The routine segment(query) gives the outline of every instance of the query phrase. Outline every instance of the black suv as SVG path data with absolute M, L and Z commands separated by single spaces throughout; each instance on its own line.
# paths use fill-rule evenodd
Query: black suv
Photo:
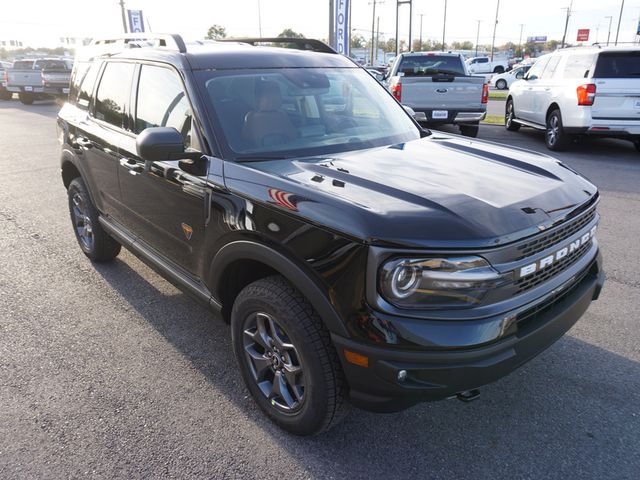
M 188 48 L 178 35 L 145 40 L 123 39 L 95 43 L 76 60 L 69 100 L 59 114 L 62 178 L 67 189 L 72 223 L 81 249 L 93 262 L 111 261 L 124 246 L 231 324 L 232 343 L 242 377 L 258 405 L 280 426 L 299 435 L 317 434 L 339 421 L 349 404 L 376 411 L 396 411 L 421 401 L 448 398 L 474 399 L 477 388 L 508 374 L 553 343 L 571 327 L 598 296 L 604 280 L 596 238 L 598 189 L 569 167 L 545 155 L 423 129 L 368 72 L 315 40 L 287 40 L 288 49 L 247 42 L 197 42 Z

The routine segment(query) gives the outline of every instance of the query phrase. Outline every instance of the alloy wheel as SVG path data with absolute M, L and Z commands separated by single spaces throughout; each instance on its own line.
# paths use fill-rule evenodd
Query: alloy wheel
M 81 194 L 76 192 L 72 198 L 72 208 L 74 225 L 79 239 L 83 247 L 88 250 L 92 250 L 94 242 L 94 237 L 91 219 L 90 219 L 84 199 Z
M 300 409 L 305 400 L 305 383 L 303 367 L 298 352 L 284 330 L 272 316 L 263 312 L 256 312 L 248 317 L 245 321 L 243 332 L 244 357 L 253 379 L 264 396 L 270 401 L 271 405 L 284 412 L 292 412 Z
M 548 123 L 547 132 L 546 130 L 547 141 L 549 145 L 554 145 L 556 142 L 559 134 L 560 126 L 559 120 L 556 115 L 552 115 L 549 119 Z

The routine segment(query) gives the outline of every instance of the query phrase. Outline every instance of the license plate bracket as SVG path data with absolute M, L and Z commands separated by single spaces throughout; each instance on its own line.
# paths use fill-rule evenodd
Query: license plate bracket
M 432 118 L 435 119 L 447 119 L 448 117 L 448 110 L 433 110 L 432 113 Z

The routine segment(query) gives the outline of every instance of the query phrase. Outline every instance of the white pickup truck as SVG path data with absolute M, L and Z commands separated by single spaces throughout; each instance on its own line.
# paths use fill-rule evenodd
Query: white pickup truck
M 39 58 L 35 59 L 23 59 L 15 61 L 12 68 L 6 70 L 6 88 L 9 92 L 17 93 L 22 104 L 31 104 L 34 100 L 46 98 L 53 96 L 66 96 L 69 92 L 69 86 L 73 62 L 69 59 L 59 58 Z
M 473 57 L 466 60 L 465 62 L 471 74 L 480 74 L 503 73 L 508 70 L 508 62 L 505 60 L 497 60 L 491 61 L 490 57 L 481 56 L 479 57 Z
M 486 108 L 488 96 L 488 86 L 482 77 L 469 75 L 462 56 L 456 53 L 434 52 L 416 52 L 399 54 L 384 80 L 387 87 L 398 101 L 415 112 L 414 117 L 419 123 L 429 125 L 454 124 L 458 125 L 463 135 L 473 137 L 477 136 L 480 121 L 486 116 Z

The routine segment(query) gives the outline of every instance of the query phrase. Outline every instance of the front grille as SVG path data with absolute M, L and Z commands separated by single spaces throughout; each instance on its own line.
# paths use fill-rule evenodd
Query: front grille
M 593 242 L 590 240 L 582 245 L 572 253 L 566 256 L 551 266 L 536 272 L 520 279 L 516 281 L 517 294 L 524 292 L 546 281 L 563 270 L 569 267 L 582 257 L 591 246 Z
M 518 327 L 519 336 L 525 334 L 538 323 L 538 320 L 554 307 L 560 305 L 587 277 L 592 278 L 598 273 L 593 271 L 596 268 L 593 262 L 577 274 L 572 284 L 565 289 L 553 295 L 542 302 L 518 314 L 516 320 Z
M 596 215 L 595 205 L 591 210 L 556 230 L 545 235 L 540 235 L 531 241 L 518 246 L 519 255 L 516 259 L 517 261 L 536 254 L 557 243 L 571 236 L 593 220 Z

